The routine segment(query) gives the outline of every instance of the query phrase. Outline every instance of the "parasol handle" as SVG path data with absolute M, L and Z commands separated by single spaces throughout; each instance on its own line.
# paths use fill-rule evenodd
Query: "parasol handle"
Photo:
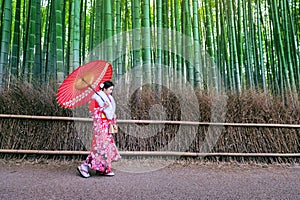
M 83 78 L 80 79 L 87 84 L 89 88 L 90 88 L 99 96 L 100 96 L 94 88 Z

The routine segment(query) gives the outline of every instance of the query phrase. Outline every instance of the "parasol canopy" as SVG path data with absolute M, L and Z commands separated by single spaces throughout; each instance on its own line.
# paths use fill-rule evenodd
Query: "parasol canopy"
M 104 82 L 110 80 L 112 76 L 112 68 L 111 64 L 103 60 L 96 60 L 85 64 L 75 69 L 72 73 L 68 75 L 58 89 L 57 100 L 60 105 L 65 108 L 73 108 L 78 107 L 88 102 L 91 98 L 91 97 L 99 86 L 99 84 Z

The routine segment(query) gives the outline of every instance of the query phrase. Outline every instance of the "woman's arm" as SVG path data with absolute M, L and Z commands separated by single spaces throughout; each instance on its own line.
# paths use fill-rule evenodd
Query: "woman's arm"
M 92 99 L 95 99 L 100 107 L 106 108 L 110 105 L 102 99 L 99 95 L 95 93 L 94 95 L 93 93 Z

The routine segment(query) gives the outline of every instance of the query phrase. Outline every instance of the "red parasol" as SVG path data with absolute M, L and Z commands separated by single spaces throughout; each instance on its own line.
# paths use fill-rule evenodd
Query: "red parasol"
M 96 90 L 100 83 L 110 80 L 112 76 L 112 68 L 111 64 L 105 61 L 101 60 L 96 60 L 85 64 L 79 67 L 72 72 L 63 82 L 60 86 L 58 90 L 57 96 L 57 100 L 60 105 L 65 108 L 73 108 L 78 107 L 88 102 Z

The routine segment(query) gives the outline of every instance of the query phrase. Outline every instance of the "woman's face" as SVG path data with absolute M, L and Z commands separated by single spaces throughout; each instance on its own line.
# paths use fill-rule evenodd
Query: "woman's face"
M 107 95 L 111 95 L 113 91 L 113 88 L 115 87 L 112 86 L 106 89 L 104 87 L 104 91 Z

